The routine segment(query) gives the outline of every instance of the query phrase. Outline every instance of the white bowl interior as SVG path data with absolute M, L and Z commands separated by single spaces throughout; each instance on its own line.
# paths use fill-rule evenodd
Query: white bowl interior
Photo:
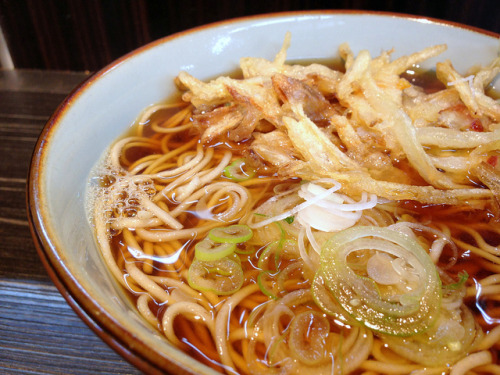
M 186 70 L 198 78 L 205 79 L 234 70 L 238 65 L 239 57 L 252 56 L 272 59 L 279 50 L 286 32 L 292 31 L 292 42 L 288 53 L 289 59 L 335 58 L 340 43 L 348 42 L 355 53 L 366 48 L 375 56 L 383 50 L 395 48 L 394 57 L 414 52 L 431 45 L 446 43 L 449 49 L 437 59 L 452 59 L 457 70 L 462 71 L 474 64 L 486 64 L 499 54 L 499 42 L 496 38 L 465 29 L 424 20 L 371 14 L 329 13 L 307 13 L 253 18 L 206 27 L 198 31 L 189 32 L 150 46 L 110 67 L 90 85 L 86 86 L 60 117 L 50 137 L 42 163 L 42 203 L 47 206 L 48 214 L 45 225 L 55 236 L 56 254 L 68 272 L 121 326 L 126 327 L 138 338 L 156 351 L 175 355 L 179 362 L 200 373 L 212 373 L 209 369 L 192 361 L 185 355 L 172 350 L 171 346 L 151 327 L 140 318 L 107 270 L 96 246 L 92 229 L 87 220 L 85 205 L 86 184 L 91 170 L 107 147 L 129 127 L 143 108 L 169 97 L 175 90 L 173 80 L 180 70 Z M 431 68 L 437 58 L 429 62 Z

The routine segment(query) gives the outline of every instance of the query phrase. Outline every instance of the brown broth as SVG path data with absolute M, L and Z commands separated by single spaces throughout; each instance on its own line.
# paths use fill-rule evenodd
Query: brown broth
M 484 277 L 493 273 L 492 268 L 500 274 L 500 264 L 492 264 L 489 271 L 484 266 L 485 260 L 470 250 L 480 244 L 464 228 L 478 228 L 478 233 L 492 246 L 498 246 L 500 242 L 500 224 L 492 211 L 488 209 L 480 210 L 467 206 L 425 205 L 412 201 L 402 201 L 397 208 L 398 214 L 407 213 L 419 222 L 438 229 L 445 227 L 450 229 L 451 235 L 464 243 L 459 249 L 458 254 L 454 254 L 450 246 L 446 246 L 440 265 L 455 282 L 462 271 L 466 271 L 469 277 L 466 283 L 467 287 L 473 287 Z M 195 358 L 218 371 L 223 371 L 218 361 L 217 351 L 208 331 L 204 325 L 193 323 L 182 316 L 176 319 L 176 336 L 183 342 L 184 350 Z M 500 323 L 500 298 L 480 295 L 466 297 L 466 303 L 486 332 Z M 181 261 L 169 264 L 154 261 L 152 276 L 172 276 L 182 271 L 182 262 L 189 263 L 193 256 L 194 242 L 188 241 L 182 251 Z M 121 232 L 115 232 L 112 238 L 111 245 L 115 259 L 126 277 L 125 261 L 133 261 L 128 252 Z M 245 284 L 257 283 L 258 268 L 257 264 L 264 247 L 254 251 L 250 256 L 238 255 L 247 274 Z M 412 83 L 424 86 L 428 93 L 443 88 L 432 73 L 415 72 L 403 75 Z M 226 139 L 211 145 L 219 153 L 229 148 L 236 156 L 249 156 L 245 142 L 232 142 Z M 130 148 L 125 155 L 129 165 L 150 154 L 162 154 L 161 148 L 139 147 Z M 174 135 L 169 143 L 172 149 L 177 145 L 181 145 L 198 136 L 189 130 Z M 244 325 L 252 309 L 239 308 L 232 314 L 232 320 L 235 325 Z M 202 220 L 190 211 L 180 216 L 180 221 L 187 227 L 197 226 Z M 177 109 L 157 112 L 150 120 L 160 122 L 175 114 Z M 275 171 L 257 163 L 258 177 L 262 178 L 275 176 Z M 161 320 L 165 308 L 152 301 L 149 305 L 152 312 Z M 425 184 L 410 167 L 402 165 L 418 184 Z M 263 294 L 254 301 L 246 302 L 247 307 L 264 302 L 269 298 Z M 149 125 L 144 125 L 143 134 L 154 139 L 158 136 L 152 131 Z M 134 304 L 143 292 L 128 292 Z M 290 286 L 290 288 L 305 288 L 310 286 L 307 281 L 299 285 Z M 431 242 L 433 238 L 429 234 L 420 233 Z M 286 267 L 290 262 L 285 260 L 279 267 Z M 176 205 L 167 203 L 172 210 Z M 494 351 L 494 357 L 499 355 Z M 461 226 L 454 225 L 458 222 Z M 173 244 L 173 249 L 178 245 Z

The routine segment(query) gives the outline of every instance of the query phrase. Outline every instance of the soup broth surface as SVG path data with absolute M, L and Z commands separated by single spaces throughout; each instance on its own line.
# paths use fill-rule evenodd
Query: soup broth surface
M 305 75 L 303 79 L 281 77 L 270 83 L 278 93 L 277 100 L 299 124 L 301 114 L 294 110 L 295 100 L 303 101 L 303 109 L 312 124 L 346 156 L 366 169 L 377 182 L 431 189 L 429 194 L 461 185 L 478 194 L 460 201 L 459 192 L 443 204 L 438 194 L 433 202 L 416 199 L 396 199 L 357 189 L 356 183 L 351 186 L 319 173 L 316 179 L 307 179 L 311 161 L 305 157 L 307 150 L 294 148 L 296 139 L 276 138 L 263 145 L 254 143 L 276 130 L 271 110 L 264 115 L 255 115 L 258 99 L 248 99 L 242 87 L 224 81 L 233 100 L 210 99 L 204 102 L 181 84 L 184 94 L 146 109 L 130 132 L 112 146 L 106 161 L 96 169 L 98 183 L 92 188 L 94 207 L 93 219 L 102 254 L 111 272 L 127 291 L 139 313 L 177 347 L 217 371 L 230 374 L 303 373 L 354 374 L 393 373 L 447 373 L 455 367 L 474 368 L 474 373 L 485 374 L 500 372 L 498 361 L 500 309 L 500 228 L 497 200 L 483 192 L 492 186 L 480 173 L 463 173 L 458 163 L 449 168 L 452 159 L 462 162 L 475 152 L 468 148 L 444 149 L 441 145 L 425 144 L 421 151 L 436 162 L 436 171 L 451 180 L 447 188 L 432 186 L 411 155 L 390 144 L 391 139 L 378 139 L 368 127 L 364 133 L 356 129 L 362 140 L 370 140 L 373 154 L 355 154 L 355 137 L 344 138 L 351 128 L 330 122 L 342 114 L 351 122 L 369 114 L 350 112 L 340 94 L 324 94 L 330 87 L 321 78 L 322 71 Z M 413 114 L 432 95 L 461 100 L 430 72 L 420 72 L 412 66 L 405 70 L 395 84 Z M 468 132 L 491 132 L 489 121 L 472 117 L 465 103 L 440 111 L 443 123 L 452 117 Z M 484 146 L 483 158 L 488 170 L 497 168 L 497 149 Z M 229 125 L 238 116 L 239 125 L 252 122 L 253 132 L 239 131 Z M 352 67 L 347 68 L 321 62 L 346 76 Z M 227 124 L 227 130 L 207 135 L 215 125 Z M 376 173 L 380 164 L 397 174 Z M 399 194 L 396 188 L 388 193 Z

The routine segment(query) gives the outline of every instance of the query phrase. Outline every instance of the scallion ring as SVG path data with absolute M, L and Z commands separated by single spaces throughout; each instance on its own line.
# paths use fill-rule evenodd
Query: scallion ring
M 267 245 L 261 253 L 258 260 L 257 266 L 261 269 L 275 272 L 279 270 L 281 259 L 290 259 L 299 258 L 300 256 L 297 243 L 295 240 L 290 240 L 280 239 L 279 241 L 275 241 Z
M 253 231 L 249 226 L 241 224 L 236 224 L 226 227 L 220 227 L 212 229 L 208 234 L 208 238 L 215 242 L 224 243 L 233 243 L 233 244 L 246 242 L 251 239 L 253 235 Z
M 195 258 L 204 261 L 214 261 L 230 255 L 235 251 L 236 247 L 235 243 L 222 243 L 213 241 L 209 238 L 206 238 L 199 242 L 195 246 Z
M 433 325 L 439 314 L 441 302 L 441 282 L 432 259 L 419 243 L 406 234 L 386 228 L 358 226 L 350 228 L 337 233 L 330 238 L 321 250 L 320 268 L 326 287 L 333 295 L 347 315 L 375 331 L 398 336 L 411 336 L 425 331 Z M 376 257 L 370 265 L 370 258 L 368 260 L 365 274 L 357 268 L 351 268 L 352 262 L 362 255 L 366 257 Z M 395 282 L 393 277 L 387 278 L 385 273 L 392 273 L 400 275 L 400 282 Z M 369 266 L 373 268 L 370 273 Z M 412 278 L 408 283 L 408 277 Z
M 330 331 L 330 324 L 327 318 L 322 313 L 315 311 L 303 311 L 295 316 L 291 322 L 289 328 L 290 333 L 288 341 L 290 350 L 294 358 L 309 366 L 317 366 L 325 363 L 332 359 L 327 355 L 328 338 Z
M 275 300 L 278 299 L 277 294 L 278 294 L 276 281 L 273 278 L 274 275 L 267 271 L 262 271 L 258 274 L 257 278 L 257 282 L 259 287 L 263 294 Z
M 279 271 L 279 265 L 280 253 L 282 249 L 283 245 L 280 241 L 275 241 L 266 246 L 266 247 L 262 252 L 259 257 L 257 267 L 263 270 L 276 272 Z M 273 261 L 274 261 L 272 265 L 269 264 L 269 260 L 272 256 Z
M 198 259 L 194 260 L 188 270 L 188 284 L 194 289 L 201 291 L 210 291 L 215 293 L 218 295 L 227 295 L 232 294 L 239 290 L 243 284 L 244 276 L 241 265 L 237 262 L 227 257 L 225 257 L 215 261 L 202 261 Z
M 242 158 L 236 160 L 226 167 L 223 172 L 224 176 L 229 178 L 237 182 L 240 182 L 248 180 L 255 176 L 255 170 L 247 168 L 248 163 Z

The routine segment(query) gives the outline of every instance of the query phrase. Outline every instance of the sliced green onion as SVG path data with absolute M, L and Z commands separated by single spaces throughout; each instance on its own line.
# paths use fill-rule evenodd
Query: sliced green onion
M 258 275 L 257 278 L 257 282 L 259 287 L 263 294 L 273 299 L 278 299 L 276 289 L 276 282 L 272 279 L 273 275 L 269 272 L 265 271 L 261 271 Z
M 274 241 L 268 245 L 262 252 L 259 257 L 257 265 L 260 269 L 268 271 L 279 271 L 279 256 L 282 249 L 282 245 L 281 241 Z M 269 258 L 274 255 L 274 263 L 271 267 L 269 264 Z M 271 269 L 272 266 L 275 269 Z
M 298 248 L 298 243 L 294 240 L 279 240 L 271 243 L 263 250 L 259 257 L 257 265 L 260 269 L 265 270 L 278 271 L 281 263 L 280 260 L 283 259 L 287 259 L 287 260 L 300 258 L 300 254 Z M 269 261 L 274 253 L 274 264 L 269 265 Z
M 280 243 L 282 243 L 286 238 L 286 231 L 285 231 L 280 223 L 281 222 L 276 221 L 275 223 L 278 227 L 280 231 Z
M 380 335 L 381 340 L 390 346 L 391 350 L 398 354 L 402 357 L 423 365 L 430 367 L 448 365 L 456 362 L 467 355 L 476 345 L 483 333 L 479 325 L 475 321 L 474 316 L 466 306 L 462 305 L 459 310 L 451 312 L 443 308 L 442 315 L 436 324 L 427 331 L 421 334 L 409 337 L 401 337 L 385 335 Z
M 339 303 L 326 287 L 324 281 L 324 277 L 320 269 L 316 274 L 313 280 L 311 289 L 313 300 L 319 308 L 320 307 L 323 312 L 333 317 L 338 320 L 351 325 L 360 325 L 353 318 L 347 315 Z
M 213 241 L 209 238 L 206 238 L 199 242 L 195 246 L 195 257 L 202 261 L 214 261 L 230 255 L 235 251 L 236 247 L 235 243 L 218 243 Z
M 286 218 L 283 220 L 289 224 L 292 224 L 294 221 L 295 217 L 294 216 L 290 216 Z
M 289 346 L 294 358 L 296 358 L 301 362 L 309 366 L 321 365 L 331 359 L 327 354 L 327 348 L 328 344 L 327 340 L 330 332 L 330 324 L 328 320 L 322 313 L 315 311 L 304 311 L 293 318 L 290 324 Z
M 246 325 L 249 328 L 255 328 L 259 320 L 265 312 L 268 305 L 271 301 L 269 300 L 267 301 L 262 303 L 254 308 L 253 308 L 248 317 Z
M 246 244 L 244 248 L 236 247 L 235 252 L 235 253 L 243 255 L 247 255 L 254 254 L 256 250 L 257 249 L 253 246 L 247 245 Z
M 376 331 L 397 336 L 410 336 L 423 332 L 433 325 L 440 313 L 441 299 L 441 283 L 435 266 L 427 252 L 423 249 L 419 243 L 406 234 L 386 228 L 358 226 L 350 228 L 337 233 L 330 238 L 321 250 L 320 267 L 326 287 L 334 296 L 346 314 L 368 327 Z M 384 252 L 402 261 L 415 271 L 418 283 L 410 292 L 388 298 L 382 296 L 375 280 L 359 275 L 350 268 L 347 259 L 350 254 L 359 250 L 367 251 Z
M 241 267 L 242 262 L 240 257 L 235 251 L 234 253 L 226 257 L 229 259 L 234 261 L 240 265 Z
M 233 243 L 231 244 L 241 243 L 245 242 L 252 238 L 254 232 L 246 225 L 238 224 L 225 227 L 221 227 L 210 230 L 208 237 L 213 241 L 223 243 Z
M 279 222 L 274 222 L 280 230 L 280 240 L 272 242 L 268 245 L 266 247 L 259 257 L 258 263 L 258 267 L 263 270 L 266 270 L 279 271 L 279 267 L 280 263 L 279 260 L 281 251 L 285 242 L 286 237 L 286 233 L 282 226 Z M 266 264 L 270 258 L 274 253 L 274 265 L 272 266 Z M 274 266 L 274 270 L 270 268 Z
M 290 280 L 294 273 L 298 272 L 302 273 L 302 263 L 300 262 L 295 262 L 290 264 L 285 268 L 281 271 L 279 273 L 277 277 L 277 281 L 279 289 L 280 290 L 285 290 L 285 284 L 287 280 Z
M 268 363 L 268 364 L 271 368 L 277 365 L 282 359 L 279 354 L 282 353 L 282 350 L 278 350 L 282 347 L 286 347 L 286 343 L 285 340 L 286 336 L 286 332 L 285 332 L 275 340 L 274 340 L 269 348 L 266 352 Z
M 198 259 L 194 260 L 188 270 L 188 284 L 194 289 L 201 291 L 210 291 L 215 293 L 218 295 L 224 295 L 233 294 L 241 288 L 244 280 L 244 275 L 241 265 L 237 262 L 227 257 L 225 257 L 215 261 L 202 261 Z
M 226 167 L 223 172 L 224 176 L 225 176 L 237 182 L 240 182 L 248 180 L 255 176 L 255 170 L 247 168 L 248 163 L 242 158 L 236 160 Z
M 468 279 L 469 275 L 468 274 L 464 269 L 463 271 L 459 272 L 458 276 L 459 280 L 455 283 L 450 284 L 446 285 L 443 286 L 443 289 L 448 290 L 458 290 L 462 288 L 465 284 L 465 283 Z
M 269 217 L 268 215 L 260 213 L 253 213 L 253 215 L 261 217 Z

